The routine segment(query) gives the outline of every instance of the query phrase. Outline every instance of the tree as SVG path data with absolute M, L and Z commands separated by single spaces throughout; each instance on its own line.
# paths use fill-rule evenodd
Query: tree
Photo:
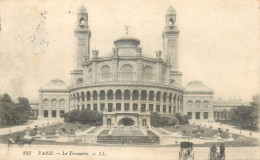
M 258 128 L 259 118 L 259 114 L 258 116 L 259 111 L 259 107 L 247 106 L 240 106 L 236 108 L 232 108 L 230 111 L 230 115 L 232 124 L 233 124 L 242 128 L 248 129 L 255 130 Z
M 155 127 L 172 126 L 176 125 L 177 124 L 184 125 L 189 123 L 188 121 L 188 117 L 186 116 L 184 116 L 178 113 L 174 115 L 168 116 L 164 116 L 159 114 L 155 112 L 151 114 L 150 118 L 151 120 L 150 119 L 150 124 Z
M 5 95 L 1 96 L 1 102 L 13 103 L 12 102 L 11 97 L 7 94 L 3 94 Z
M 184 116 L 179 113 L 176 113 L 175 116 L 177 119 L 180 125 L 184 125 L 189 124 L 188 120 L 188 116 Z
M 178 124 L 178 122 L 177 118 L 173 117 L 170 117 L 168 120 L 168 125 L 170 126 L 174 126 Z
M 76 110 L 74 110 L 64 114 L 64 121 L 68 123 L 74 123 L 78 122 L 82 124 L 93 125 L 102 125 L 103 123 L 103 115 L 97 111 L 89 110 L 80 110 L 82 111 Z
M 64 114 L 64 121 L 68 123 L 73 123 L 78 122 L 79 110 L 73 110 Z
M 19 97 L 18 100 L 18 104 L 15 106 L 17 107 L 16 110 L 18 111 L 19 115 L 18 123 L 22 122 L 23 123 L 27 121 L 31 115 L 31 105 L 30 107 L 28 99 L 23 97 Z
M 10 125 L 12 121 L 14 116 L 15 116 L 14 109 L 14 104 L 11 99 L 11 98 L 8 94 L 4 94 L 1 98 L 0 100 L 0 104 L 1 112 L 0 111 L 1 123 L 3 125 Z
M 23 98 L 19 97 L 18 99 L 18 103 L 13 103 L 11 97 L 7 94 L 2 95 L 4 96 L 0 96 L 0 116 L 1 124 L 4 125 L 14 125 L 26 122 L 28 120 L 31 113 L 31 108 L 29 104 L 29 102 L 27 98 Z
M 163 120 L 161 116 L 162 115 L 160 115 L 155 112 L 153 112 L 152 114 L 151 112 L 150 120 L 150 124 L 155 127 L 161 127 L 165 125 L 163 122 Z

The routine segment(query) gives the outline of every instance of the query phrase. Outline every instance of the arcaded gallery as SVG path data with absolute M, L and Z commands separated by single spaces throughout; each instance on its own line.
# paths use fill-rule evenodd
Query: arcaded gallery
M 130 35 L 126 26 L 126 34 L 115 40 L 113 45 L 111 45 L 111 49 L 106 56 L 100 57 L 97 49 L 90 51 L 90 46 L 91 34 L 91 30 L 88 24 L 88 13 L 86 7 L 82 6 L 77 10 L 77 24 L 74 31 L 77 49 L 75 53 L 75 68 L 71 72 L 72 83 L 67 86 L 62 80 L 54 79 L 39 89 L 39 114 L 41 118 L 50 119 L 61 119 L 64 113 L 75 109 L 80 110 L 85 109 L 98 111 L 103 113 L 103 124 L 110 126 L 119 125 L 150 126 L 150 116 L 151 112 L 156 112 L 160 114 L 169 115 L 179 113 L 189 115 L 191 120 L 198 111 L 202 116 L 193 119 L 195 120 L 212 120 L 213 114 L 213 106 L 212 102 L 213 92 L 210 88 L 205 89 L 204 85 L 200 82 L 199 86 L 196 84 L 192 84 L 186 88 L 182 86 L 182 74 L 179 70 L 178 63 L 178 39 L 180 32 L 175 24 L 176 20 L 176 12 L 174 8 L 170 6 L 166 12 L 165 17 L 165 27 L 162 31 L 162 39 L 163 43 L 162 50 L 158 50 L 153 53 L 143 53 L 140 44 L 140 40 Z M 207 102 L 207 107 L 193 107 L 189 104 L 192 102 L 200 101 L 202 106 L 203 102 Z

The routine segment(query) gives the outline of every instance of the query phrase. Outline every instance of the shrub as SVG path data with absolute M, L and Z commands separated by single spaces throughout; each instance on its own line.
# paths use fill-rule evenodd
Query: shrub
M 88 125 L 102 125 L 103 123 L 103 115 L 97 111 L 89 110 L 80 110 L 82 111 L 76 110 L 74 110 L 70 112 L 64 114 L 64 121 L 67 123 L 78 123 Z
M 150 119 L 151 117 L 151 122 L 150 122 L 152 126 L 157 127 L 170 126 L 174 126 L 179 124 L 182 125 L 188 124 L 188 117 L 186 116 L 182 116 L 182 115 L 178 113 L 174 115 L 170 116 L 164 116 L 154 112 L 153 114 L 152 112 Z
M 179 113 L 176 113 L 175 116 L 179 123 L 177 124 L 184 125 L 189 124 L 188 120 L 188 116 L 186 115 L 184 115 L 184 116 Z
M 170 126 L 174 126 L 178 124 L 178 120 L 174 117 L 169 117 L 168 122 L 169 127 Z

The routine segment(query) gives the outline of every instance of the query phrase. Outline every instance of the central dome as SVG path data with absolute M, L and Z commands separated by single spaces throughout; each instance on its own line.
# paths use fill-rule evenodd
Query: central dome
M 138 38 L 131 37 L 127 35 L 125 36 L 124 36 L 114 41 L 115 46 L 118 47 L 138 47 L 139 43 L 140 45 L 140 40 L 136 39 Z
M 48 83 L 43 86 L 42 89 L 48 89 L 46 90 L 50 89 L 61 90 L 66 90 L 67 88 L 67 87 L 63 80 L 58 79 L 54 79 L 52 80 Z
M 213 93 L 213 90 L 207 86 L 205 85 L 200 81 L 192 81 L 189 83 L 188 84 L 186 88 L 186 91 L 191 92 L 208 92 Z
M 117 47 L 118 55 L 121 56 L 135 56 L 140 55 L 140 52 L 139 52 L 141 48 L 139 47 L 140 41 L 139 39 L 126 35 L 114 41 L 115 47 L 116 49 Z

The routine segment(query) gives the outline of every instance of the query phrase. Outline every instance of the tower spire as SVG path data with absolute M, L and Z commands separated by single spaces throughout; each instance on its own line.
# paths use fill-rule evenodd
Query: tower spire
M 76 54 L 77 52 L 76 65 L 76 69 L 82 69 L 82 63 L 85 61 L 89 61 L 90 57 L 90 46 L 91 30 L 89 29 L 88 22 L 88 15 L 87 10 L 85 6 L 81 5 L 78 10 L 77 13 L 77 20 L 78 22 L 76 28 L 74 32 L 77 39 L 77 49 Z
M 165 28 L 162 35 L 163 41 L 163 50 L 164 58 L 169 60 L 171 65 L 171 70 L 174 71 L 178 71 L 178 41 L 179 31 L 176 26 L 175 24 L 176 20 L 176 10 L 171 6 L 169 6 L 166 13 L 165 17 L 166 25 L 165 23 Z

